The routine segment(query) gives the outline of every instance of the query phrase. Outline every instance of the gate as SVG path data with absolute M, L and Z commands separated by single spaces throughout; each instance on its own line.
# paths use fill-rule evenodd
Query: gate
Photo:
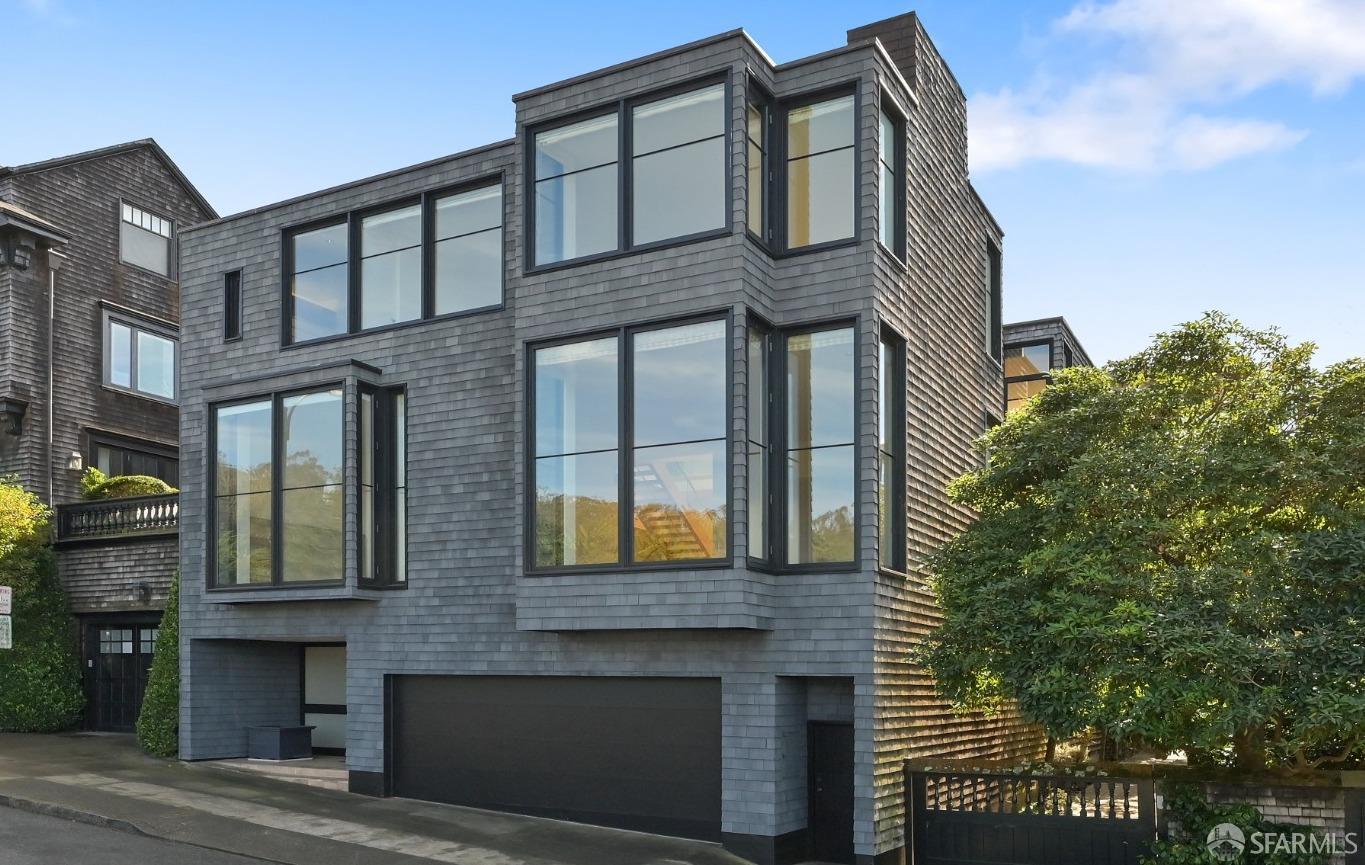
M 907 824 L 912 865 L 1136 865 L 1156 836 L 1155 805 L 1151 778 L 1022 774 L 964 769 L 937 770 L 907 768 L 910 814 Z

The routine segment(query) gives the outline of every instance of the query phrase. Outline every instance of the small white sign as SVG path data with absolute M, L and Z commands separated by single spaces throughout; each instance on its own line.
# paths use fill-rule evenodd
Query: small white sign
M 7 616 L 11 614 L 12 596 L 12 588 L 8 586 L 0 586 L 0 615 Z
M 0 649 L 12 649 L 12 633 L 11 616 L 4 615 L 0 617 Z

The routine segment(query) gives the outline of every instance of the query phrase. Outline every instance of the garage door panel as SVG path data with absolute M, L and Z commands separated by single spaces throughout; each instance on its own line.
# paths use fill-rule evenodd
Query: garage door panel
M 721 766 L 720 685 L 717 679 L 578 677 L 478 677 L 398 676 L 394 693 L 394 784 L 397 795 L 712 839 L 719 838 Z

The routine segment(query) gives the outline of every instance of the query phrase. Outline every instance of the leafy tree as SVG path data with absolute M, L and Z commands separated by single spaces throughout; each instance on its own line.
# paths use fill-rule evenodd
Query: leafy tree
M 74 638 L 75 627 L 58 580 L 53 553 L 48 546 L 48 511 L 36 497 L 24 491 L 11 479 L 0 480 L 0 584 L 13 588 L 12 629 L 13 649 L 0 649 L 0 731 L 46 732 L 70 728 L 79 718 L 84 702 Z
M 171 586 L 155 643 L 153 660 L 136 729 L 139 744 L 145 751 L 156 756 L 174 757 L 178 752 L 179 702 L 179 663 L 178 638 L 179 578 L 178 573 Z
M 989 462 L 951 484 L 952 499 L 979 512 L 980 519 L 941 551 L 934 563 L 936 589 L 945 619 L 923 654 L 944 693 L 966 708 L 995 708 L 1011 700 L 1057 739 L 1094 727 L 1122 741 L 1187 751 L 1195 761 L 1313 766 L 1358 759 L 1365 733 L 1365 361 L 1355 359 L 1315 371 L 1311 345 L 1290 346 L 1276 332 L 1254 331 L 1213 312 L 1157 338 L 1148 350 L 1102 369 L 1065 369 L 1041 395 L 982 439 Z

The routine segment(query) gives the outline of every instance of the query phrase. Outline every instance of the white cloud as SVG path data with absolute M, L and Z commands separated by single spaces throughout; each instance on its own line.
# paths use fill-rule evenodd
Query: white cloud
M 979 170 L 1005 169 L 1035 160 L 1055 160 L 1102 168 L 1133 171 L 1200 170 L 1243 156 L 1291 148 L 1307 134 L 1269 119 L 1206 116 L 1198 107 L 1224 104 L 1271 84 L 1287 82 L 1308 86 L 1317 96 L 1340 93 L 1365 75 L 1365 3 L 1360 0 L 1114 0 L 1103 4 L 1091 1 L 1075 7 L 1055 24 L 1058 38 L 1085 36 L 1117 42 L 1113 56 L 1126 58 L 1130 69 L 1105 69 L 1067 84 L 1038 78 L 1026 90 L 978 94 L 969 102 L 972 168 Z

